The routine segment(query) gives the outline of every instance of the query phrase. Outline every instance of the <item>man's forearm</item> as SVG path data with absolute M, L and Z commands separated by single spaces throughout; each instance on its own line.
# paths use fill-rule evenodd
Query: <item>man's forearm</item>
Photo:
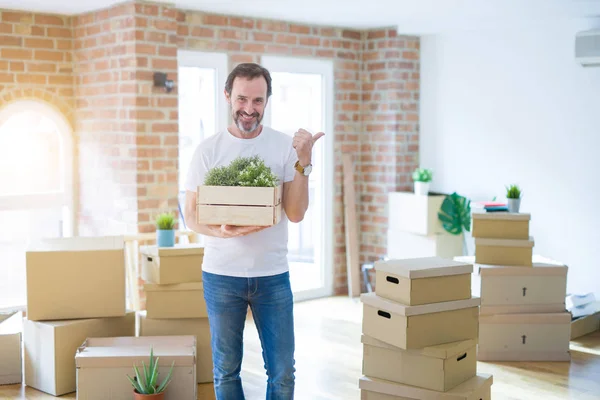
M 309 192 L 308 188 L 309 178 L 297 172 L 296 173 L 294 179 L 290 184 L 289 190 L 285 194 L 287 197 L 285 201 L 285 209 L 288 219 L 292 222 L 298 222 L 302 221 L 309 205 Z

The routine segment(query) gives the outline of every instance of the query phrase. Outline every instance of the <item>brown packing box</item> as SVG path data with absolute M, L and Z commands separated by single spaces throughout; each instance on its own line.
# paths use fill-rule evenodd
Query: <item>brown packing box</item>
M 471 295 L 471 274 L 473 270 L 472 265 L 437 257 L 382 260 L 375 262 L 376 280 L 376 293 L 381 297 L 407 305 L 418 305 L 448 301 L 469 299 Z
M 576 319 L 571 321 L 571 340 L 584 336 L 588 334 L 596 331 L 600 329 L 600 312 L 598 312 L 593 314 Z
M 476 375 L 476 340 L 469 340 L 411 350 L 405 350 L 392 346 L 366 335 L 362 335 L 363 351 L 363 366 L 362 371 L 363 375 L 427 389 L 445 392 L 468 380 Z
M 364 376 L 359 379 L 359 387 L 361 391 L 361 400 L 491 400 L 491 387 L 493 383 L 493 376 L 490 374 L 478 373 L 477 375 L 450 390 L 446 392 L 440 392 L 392 382 Z
M 124 316 L 126 311 L 126 279 L 124 238 L 120 236 L 108 237 L 82 237 L 51 239 L 41 241 L 30 247 L 26 253 L 27 318 L 31 321 L 110 317 Z
M 123 317 L 117 317 L 55 321 L 34 321 L 24 320 L 23 340 L 24 344 L 25 384 L 33 388 L 55 396 L 58 396 L 76 391 L 76 373 L 74 359 L 77 349 L 88 337 L 135 336 L 135 312 L 131 311 Z
M 141 246 L 139 251 L 142 255 L 142 279 L 149 283 L 162 284 L 169 284 L 198 282 L 202 282 L 202 266 L 204 251 L 204 247 L 198 244 L 177 244 L 173 247 Z
M 475 262 L 479 264 L 485 264 L 511 266 L 516 266 L 531 267 L 532 264 L 534 240 L 532 236 L 528 240 L 506 239 L 474 238 L 475 248 Z
M 438 216 L 438 212 L 445 198 L 445 195 L 431 195 L 425 196 L 417 195 L 412 192 L 390 192 L 388 195 L 388 213 L 390 228 L 397 230 L 426 236 L 438 234 L 448 234 L 443 228 Z
M 23 312 L 17 312 L 8 317 L 0 322 L 0 385 L 14 384 L 18 384 L 22 383 L 22 353 L 21 349 L 23 322 Z
M 560 313 L 512 314 L 501 314 L 480 316 L 480 329 L 478 347 L 478 360 L 483 361 L 570 361 L 569 347 L 570 343 L 571 315 L 568 311 Z
M 477 339 L 480 299 L 478 298 L 413 306 L 408 306 L 382 298 L 373 293 L 368 293 L 360 295 L 363 308 L 362 332 L 366 335 L 403 349 L 415 349 L 464 340 Z
M 150 284 L 145 284 L 144 289 L 146 296 L 146 309 L 148 318 L 161 319 L 196 318 L 203 318 L 207 317 L 207 312 L 202 282 L 195 282 L 193 283 L 186 283 L 166 285 Z
M 126 376 L 135 377 L 135 371 L 133 367 L 135 364 L 141 371 L 143 361 L 148 367 L 151 348 L 158 359 L 159 382 L 163 381 L 174 362 L 172 378 L 165 392 L 165 400 L 197 400 L 196 363 L 196 349 L 195 336 L 185 336 L 139 337 L 122 337 L 88 338 L 77 351 L 74 362 L 77 373 L 77 398 L 83 400 L 131 400 L 133 396 L 133 386 Z
M 197 223 L 202 224 L 219 225 L 224 224 L 246 226 L 270 226 L 278 223 L 281 219 L 282 205 L 282 184 L 276 187 L 210 186 L 200 185 L 197 189 Z
M 180 335 L 194 335 L 196 339 L 196 361 L 197 383 L 208 383 L 213 382 L 213 365 L 210 330 L 208 318 L 161 319 L 155 319 L 147 318 L 145 310 L 138 312 L 138 321 L 137 326 L 139 330 L 138 336 L 157 336 Z
M 472 237 L 477 238 L 515 239 L 527 240 L 530 237 L 529 230 L 531 215 L 527 213 L 490 212 L 489 212 L 472 212 Z
M 480 315 L 511 313 L 520 313 L 561 312 L 565 311 L 565 302 L 567 287 L 567 277 L 568 267 L 565 265 L 541 262 L 533 262 L 531 268 L 525 268 L 506 266 L 483 265 L 477 264 L 476 268 L 481 276 L 481 304 Z

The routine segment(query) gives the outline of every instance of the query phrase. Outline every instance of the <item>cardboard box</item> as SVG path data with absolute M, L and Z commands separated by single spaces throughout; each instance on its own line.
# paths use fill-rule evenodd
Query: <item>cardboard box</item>
M 493 383 L 493 376 L 490 374 L 478 373 L 476 376 L 446 392 L 440 392 L 392 382 L 364 376 L 359 379 L 359 387 L 361 391 L 361 400 L 415 400 L 419 399 L 436 400 L 491 400 L 491 387 Z
M 425 196 L 417 195 L 412 192 L 390 192 L 388 195 L 388 220 L 390 228 L 400 231 L 408 232 L 425 236 L 439 234 L 446 234 L 438 217 L 438 213 L 446 195 L 431 195 Z
M 463 300 L 471 298 L 471 274 L 473 270 L 472 265 L 438 257 L 426 257 L 422 258 L 380 260 L 374 263 L 376 274 L 376 293 L 381 297 L 407 305 L 417 305 L 457 300 Z
M 468 380 L 476 375 L 476 340 L 469 340 L 411 350 L 405 350 L 392 346 L 366 335 L 362 335 L 363 351 L 363 364 L 362 371 L 363 375 L 432 390 L 445 392 Z
M 463 235 L 439 234 L 428 235 L 426 236 L 408 232 L 404 232 L 393 227 L 387 230 L 387 257 L 396 259 L 427 257 L 437 256 L 445 258 L 450 258 L 463 255 Z
M 88 337 L 135 336 L 135 312 L 131 311 L 123 317 L 54 321 L 34 321 L 24 320 L 23 338 L 24 344 L 25 384 L 33 388 L 54 396 L 58 396 L 76 391 L 76 374 L 74 358 L 77 350 Z
M 22 353 L 21 349 L 23 324 L 23 312 L 17 312 L 8 317 L 0 322 L 0 385 L 14 384 L 18 384 L 22 383 Z
M 213 382 L 213 364 L 209 320 L 205 318 L 163 319 L 155 319 L 147 318 L 146 311 L 140 311 L 138 314 L 138 322 L 137 326 L 139 330 L 138 336 L 147 336 L 194 335 L 196 339 L 196 361 L 197 383 L 208 383 Z
M 142 255 L 142 279 L 149 283 L 162 284 L 169 284 L 198 282 L 202 282 L 202 267 L 204 252 L 204 247 L 199 244 L 191 243 L 193 244 L 177 244 L 173 247 L 143 246 L 139 248 Z
M 363 305 L 363 312 L 362 333 L 391 345 L 405 349 L 415 349 L 447 343 L 472 339 L 477 339 L 479 322 L 479 298 L 413 306 L 408 306 L 382 298 L 374 293 L 361 294 L 361 301 Z
M 561 312 L 565 310 L 565 301 L 567 290 L 567 277 L 568 267 L 564 265 L 538 262 L 533 262 L 531 268 L 525 268 L 505 266 L 479 265 L 475 266 L 481 277 L 481 315 L 503 311 L 497 307 L 506 307 L 507 313 Z
M 586 335 L 594 332 L 600 330 L 600 312 L 598 312 L 587 316 L 581 317 L 571 321 L 571 334 L 570 339 L 572 340 Z
M 165 400 L 197 400 L 196 363 L 196 345 L 194 336 L 165 336 L 163 337 L 124 337 L 90 338 L 79 348 L 75 356 L 75 362 L 77 374 L 77 399 L 88 400 L 131 400 L 133 396 L 133 386 L 126 376 L 135 377 L 134 364 L 140 369 L 143 368 L 142 362 L 149 366 L 151 348 L 158 359 L 158 381 L 162 382 L 174 363 L 172 379 L 165 391 Z
M 527 213 L 490 212 L 489 212 L 472 212 L 472 236 L 475 238 L 488 238 L 525 240 L 529 239 L 530 233 L 530 223 L 531 215 Z
M 532 264 L 534 240 L 531 236 L 529 240 L 501 239 L 474 238 L 475 248 L 475 262 L 479 264 L 485 264 L 509 266 L 518 266 L 531 267 Z
M 480 328 L 478 347 L 478 360 L 483 361 L 570 361 L 569 347 L 570 343 L 571 317 L 569 312 L 561 313 L 519 314 L 501 314 L 480 316 Z
M 83 237 L 48 239 L 35 244 L 26 251 L 27 319 L 31 321 L 55 320 L 125 316 L 126 310 L 126 279 L 124 238 L 119 236 L 113 237 Z
M 159 319 L 200 318 L 208 317 L 202 282 L 194 282 L 192 283 L 186 283 L 166 285 L 150 284 L 145 284 L 144 289 L 146 296 L 146 309 L 148 318 Z
M 200 224 L 219 225 L 223 224 L 243 226 L 269 226 L 277 224 L 281 220 L 282 206 L 282 184 L 276 187 L 208 186 L 202 185 L 197 188 L 197 222 Z

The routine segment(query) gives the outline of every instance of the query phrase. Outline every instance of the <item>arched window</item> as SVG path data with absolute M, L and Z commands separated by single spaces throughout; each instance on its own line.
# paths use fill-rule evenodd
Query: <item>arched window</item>
M 0 109 L 0 201 L 0 267 L 2 278 L 0 282 L 0 308 L 25 305 L 26 294 L 25 281 L 25 251 L 29 241 L 45 237 L 74 236 L 73 155 L 73 140 L 71 126 L 64 116 L 52 106 L 41 101 L 29 100 L 22 100 L 11 103 Z

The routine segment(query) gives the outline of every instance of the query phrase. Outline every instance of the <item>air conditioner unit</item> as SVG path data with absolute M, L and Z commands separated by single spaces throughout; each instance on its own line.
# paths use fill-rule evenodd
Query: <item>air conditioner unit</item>
M 576 34 L 575 45 L 575 60 L 585 67 L 600 67 L 600 29 L 596 30 L 592 30 L 579 32 Z

